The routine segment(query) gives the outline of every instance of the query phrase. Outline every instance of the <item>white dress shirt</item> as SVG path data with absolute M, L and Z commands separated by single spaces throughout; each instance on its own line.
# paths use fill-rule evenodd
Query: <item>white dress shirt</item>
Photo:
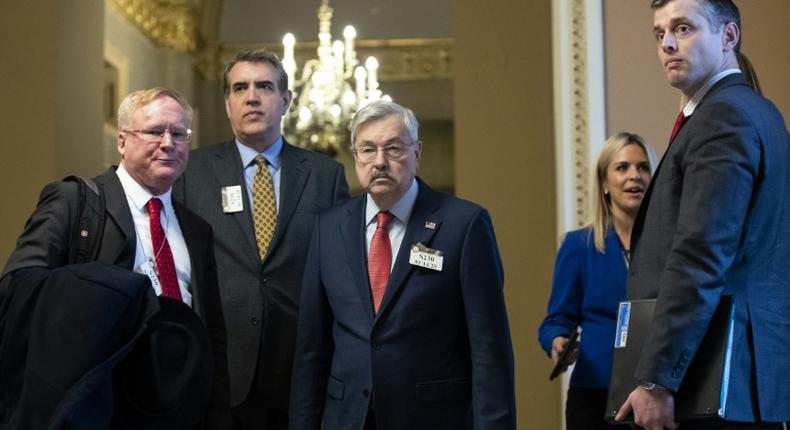
M 391 265 L 390 272 L 395 264 L 398 252 L 400 248 L 411 213 L 415 204 L 418 192 L 418 185 L 415 177 L 410 186 L 404 194 L 389 211 L 394 217 L 388 228 L 388 234 L 392 252 Z M 380 210 L 370 195 L 367 193 L 365 218 L 366 224 L 365 236 L 366 244 L 366 255 L 369 254 L 370 246 L 372 238 L 377 226 L 376 216 Z
M 710 79 L 698 90 L 694 94 L 683 109 L 684 116 L 687 117 L 691 116 L 698 105 L 713 86 L 720 80 L 729 75 L 737 73 L 741 73 L 740 69 L 735 68 L 733 69 L 728 69 L 718 73 Z
M 164 205 L 160 215 L 160 222 L 163 228 L 173 256 L 179 287 L 183 302 L 192 307 L 192 298 L 189 288 L 191 281 L 191 264 L 187 247 L 177 218 L 173 208 L 170 190 L 156 197 L 132 178 L 121 163 L 116 171 L 118 177 L 124 190 L 133 220 L 137 240 L 135 250 L 134 272 L 142 273 L 141 265 L 149 260 L 155 261 L 156 250 L 152 250 L 152 244 L 147 203 L 153 197 L 159 198 Z M 161 295 L 161 288 L 155 288 L 156 295 Z

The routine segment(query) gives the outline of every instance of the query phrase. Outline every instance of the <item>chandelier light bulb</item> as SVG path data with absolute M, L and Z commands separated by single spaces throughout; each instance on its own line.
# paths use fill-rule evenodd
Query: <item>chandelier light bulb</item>
M 351 25 L 346 25 L 343 31 L 343 35 L 345 39 L 355 39 L 357 34 L 355 28 Z
M 293 47 L 295 44 L 295 36 L 291 33 L 289 32 L 284 35 L 283 40 L 283 44 L 286 48 L 289 47 Z
M 356 100 L 356 96 L 355 94 L 352 90 L 348 89 L 343 93 L 342 100 L 342 104 L 347 107 L 353 105 Z

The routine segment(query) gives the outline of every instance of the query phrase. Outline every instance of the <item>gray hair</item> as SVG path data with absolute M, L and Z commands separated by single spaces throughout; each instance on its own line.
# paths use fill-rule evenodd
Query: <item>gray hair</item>
M 413 112 L 409 109 L 391 101 L 380 100 L 371 102 L 357 111 L 349 126 L 351 133 L 351 146 L 353 149 L 355 142 L 358 129 L 364 124 L 371 121 L 382 119 L 391 115 L 398 114 L 402 116 L 404 126 L 411 140 L 410 144 L 418 143 L 418 134 L 419 124 Z

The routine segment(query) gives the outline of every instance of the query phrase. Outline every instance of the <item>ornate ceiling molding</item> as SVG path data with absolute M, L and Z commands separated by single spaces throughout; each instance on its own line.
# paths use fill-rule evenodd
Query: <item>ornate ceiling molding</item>
M 107 5 L 114 8 L 131 22 L 147 37 L 157 45 L 175 49 L 183 52 L 196 53 L 199 44 L 198 31 L 198 15 L 196 10 L 191 6 L 187 0 L 105 0 Z
M 379 60 L 378 81 L 406 81 L 452 79 L 453 38 L 433 38 L 426 39 L 356 40 L 355 46 L 359 60 L 364 63 L 364 59 L 371 55 Z M 267 48 L 281 55 L 283 51 L 282 43 L 260 43 L 229 44 L 217 47 L 218 51 L 205 53 L 205 61 L 198 61 L 198 68 L 206 79 L 219 79 L 223 65 L 241 50 Z M 294 53 L 297 64 L 303 64 L 307 60 L 315 57 L 318 41 L 297 43 Z M 211 58 L 216 58 L 216 63 L 212 65 Z

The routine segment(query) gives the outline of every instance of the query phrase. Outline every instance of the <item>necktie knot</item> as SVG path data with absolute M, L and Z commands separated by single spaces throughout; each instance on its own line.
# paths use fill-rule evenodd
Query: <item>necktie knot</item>
M 158 198 L 154 197 L 149 200 L 147 207 L 148 212 L 150 217 L 154 217 L 158 218 L 161 212 L 162 206 L 162 201 Z
M 253 160 L 253 162 L 259 166 L 259 168 L 265 168 L 267 164 L 266 158 L 261 155 L 257 155 Z
M 685 121 L 687 117 L 685 116 L 683 111 L 681 111 L 678 115 L 677 117 L 670 136 L 669 143 L 671 144 L 675 137 L 678 133 Z
M 389 224 L 391 223 L 394 218 L 394 216 L 391 212 L 387 211 L 381 211 L 376 215 L 377 225 L 377 229 L 387 229 Z

